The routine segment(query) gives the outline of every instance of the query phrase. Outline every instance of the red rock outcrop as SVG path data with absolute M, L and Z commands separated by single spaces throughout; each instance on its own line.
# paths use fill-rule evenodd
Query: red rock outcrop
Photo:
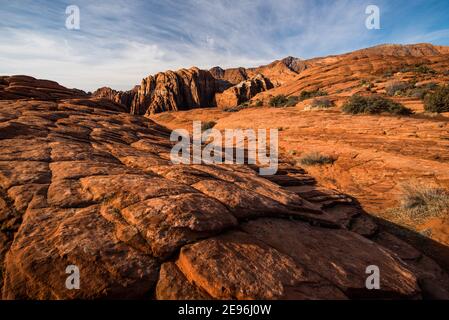
M 0 76 L 0 100 L 25 99 L 31 99 L 29 98 L 44 100 L 54 100 L 71 98 L 82 97 L 86 97 L 87 95 L 84 91 L 76 89 L 68 89 L 53 81 L 37 79 L 29 76 L 19 75 L 15 75 L 13 76 Z
M 280 85 L 292 80 L 300 73 L 308 68 L 308 62 L 300 59 L 289 56 L 283 59 L 275 61 L 267 65 L 261 66 L 254 68 L 241 68 L 243 67 L 235 68 L 223 69 L 219 67 L 215 67 L 209 70 L 214 77 L 227 82 L 233 85 L 235 85 L 261 74 L 276 86 Z
M 216 67 L 212 68 L 208 71 L 213 75 L 214 78 L 218 79 L 223 80 L 233 85 L 235 85 L 239 83 L 248 79 L 249 77 L 245 68 L 239 67 L 241 68 L 230 68 L 225 70 L 220 67 Z
M 138 86 L 137 86 L 131 90 L 127 91 L 117 91 L 112 89 L 108 87 L 103 87 L 96 90 L 92 95 L 94 97 L 102 98 L 110 100 L 123 105 L 127 108 L 128 112 L 130 111 L 130 106 L 132 105 L 138 89 Z
M 207 71 L 195 68 L 189 69 L 182 69 L 175 72 L 171 71 L 163 72 L 143 79 L 137 90 L 136 94 L 130 108 L 132 114 L 140 115 L 157 113 L 167 111 L 184 110 L 201 107 L 211 107 L 215 106 L 214 96 L 217 91 L 217 85 L 214 77 Z
M 109 298 L 209 299 L 311 299 L 386 298 L 449 298 L 449 279 L 447 274 L 433 261 L 381 228 L 350 199 L 333 191 L 317 189 L 312 178 L 303 171 L 282 163 L 276 176 L 261 177 L 250 167 L 230 165 L 173 165 L 170 161 L 169 131 L 146 118 L 112 110 L 105 100 L 70 99 L 57 101 L 19 100 L 0 101 L 0 282 L 3 299 L 86 299 Z M 366 268 L 370 265 L 378 265 L 381 273 L 381 290 L 366 290 Z M 66 267 L 76 265 L 80 271 L 81 286 L 79 290 L 69 290 L 66 286 Z
M 263 75 L 259 74 L 257 75 L 234 86 L 233 86 L 221 93 L 217 93 L 215 96 L 216 102 L 217 107 L 222 108 L 230 107 L 234 107 L 239 105 L 249 100 L 256 95 L 261 92 L 269 90 L 274 87 L 270 80 L 266 78 Z

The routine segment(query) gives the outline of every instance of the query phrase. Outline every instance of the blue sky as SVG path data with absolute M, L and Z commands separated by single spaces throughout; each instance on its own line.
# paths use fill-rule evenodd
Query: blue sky
M 449 46 L 449 0 L 398 0 L 394 1 L 374 0 L 161 0 L 154 1 L 130 0 L 89 1 L 85 0 L 20 0 L 14 1 L 0 0 L 0 75 L 23 74 L 57 81 L 65 86 L 93 90 L 101 86 L 110 86 L 116 89 L 126 90 L 139 83 L 143 77 L 161 71 L 193 66 L 208 68 L 217 65 L 224 67 L 257 66 L 289 55 L 305 58 L 342 53 L 383 43 L 398 43 L 402 44 L 426 42 Z M 365 26 L 365 8 L 372 3 L 381 9 L 381 30 L 368 30 Z M 65 10 L 68 5 L 76 5 L 80 8 L 81 18 L 80 30 L 68 30 L 65 26 L 66 15 Z

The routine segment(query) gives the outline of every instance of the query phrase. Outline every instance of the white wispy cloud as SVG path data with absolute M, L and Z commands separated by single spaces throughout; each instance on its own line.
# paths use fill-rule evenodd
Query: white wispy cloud
M 0 74 L 24 74 L 55 80 L 66 86 L 90 90 L 106 85 L 118 89 L 129 89 L 147 75 L 161 71 L 193 66 L 204 68 L 220 65 L 224 67 L 239 66 L 257 66 L 288 55 L 293 55 L 308 58 L 315 56 L 344 52 L 378 43 L 408 39 L 412 42 L 427 41 L 437 41 L 448 34 L 447 29 L 433 29 L 421 22 L 420 28 L 405 26 L 399 31 L 396 27 L 375 32 L 365 29 L 365 8 L 372 1 L 348 0 L 329 1 L 317 0 L 168 0 L 162 1 L 124 0 L 106 1 L 68 0 L 50 1 L 42 0 L 14 2 L 0 1 L 0 38 L 8 41 L 0 41 Z M 72 31 L 65 29 L 65 6 L 74 4 L 81 9 L 81 30 Z M 379 5 L 384 13 L 394 17 L 396 8 L 384 0 L 379 0 Z

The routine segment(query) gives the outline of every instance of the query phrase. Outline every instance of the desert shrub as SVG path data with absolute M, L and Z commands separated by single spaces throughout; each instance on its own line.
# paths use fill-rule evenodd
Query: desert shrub
M 428 92 L 429 91 L 423 88 L 413 88 L 415 89 L 411 89 L 407 90 L 406 95 L 408 97 L 414 98 L 417 99 L 423 100 Z
M 426 95 L 431 93 L 438 88 L 438 84 L 430 82 L 432 83 L 427 83 L 419 86 L 415 86 L 412 88 L 406 90 L 402 95 L 423 100 L 425 99 Z
M 272 97 L 270 100 L 269 105 L 272 107 L 292 107 L 294 106 L 300 101 L 298 97 L 296 96 L 292 96 L 288 97 L 284 95 L 277 95 L 279 96 Z
M 227 107 L 226 107 L 222 110 L 225 112 L 229 112 L 231 113 L 240 111 L 244 109 L 245 109 L 245 107 L 241 105 L 237 105 L 239 106 Z
M 437 84 L 433 82 L 430 82 L 419 86 L 418 88 L 420 88 L 428 90 L 435 90 L 439 88 L 438 84 Z
M 327 92 L 319 90 L 309 91 L 305 90 L 300 93 L 299 100 L 302 101 L 316 97 L 325 96 L 329 95 L 327 93 Z
M 310 99 L 316 97 L 325 96 L 328 94 L 325 92 L 320 90 L 308 91 L 305 90 L 301 92 L 299 96 L 290 96 L 288 97 L 284 95 L 279 95 L 275 96 L 270 99 L 269 104 L 272 107 L 292 107 L 297 105 L 297 103 L 305 100 Z
M 418 86 L 414 82 L 402 83 L 399 82 L 398 84 L 391 84 L 386 88 L 387 94 L 397 96 L 401 96 L 410 97 L 423 100 L 427 94 L 435 90 L 439 86 L 434 83 L 428 83 Z
M 334 102 L 328 98 L 324 97 L 320 97 L 322 98 L 315 98 L 310 104 L 310 105 L 305 108 L 305 110 L 322 109 L 328 109 L 334 106 Z
M 272 107 L 281 107 L 285 105 L 288 101 L 288 98 L 284 95 L 279 95 L 272 97 L 269 102 L 269 105 Z
M 404 192 L 401 202 L 401 205 L 397 208 L 390 210 L 389 213 L 396 221 L 414 225 L 417 223 L 422 223 L 431 218 L 442 218 L 449 217 L 449 190 L 436 187 L 414 184 L 402 185 Z
M 288 97 L 286 104 L 285 102 L 285 107 L 292 107 L 296 106 L 299 101 L 299 97 L 295 96 L 292 96 Z
M 202 131 L 207 131 L 205 130 L 212 129 L 216 124 L 216 122 L 214 121 L 208 121 L 201 124 L 203 125 L 201 127 Z
M 385 88 L 387 95 L 392 96 L 399 95 L 403 95 L 400 93 L 402 93 L 407 89 L 409 89 L 413 87 L 413 85 L 406 82 L 395 81 L 388 83 Z
M 414 68 L 414 72 L 418 73 L 427 74 L 434 74 L 436 73 L 435 70 L 434 70 L 426 65 L 419 65 Z
M 334 158 L 326 155 L 323 155 L 317 152 L 313 152 L 305 155 L 299 160 L 300 164 L 308 166 L 321 165 L 332 164 L 336 161 L 335 160 Z
M 388 78 L 392 77 L 394 73 L 392 70 L 387 70 L 383 73 L 383 77 Z
M 353 95 L 343 106 L 343 112 L 353 114 L 375 114 L 388 113 L 396 115 L 409 115 L 413 113 L 412 109 L 407 108 L 401 104 L 377 95 L 366 97 L 359 95 Z
M 434 74 L 437 72 L 425 64 L 415 64 L 417 65 L 405 67 L 401 69 L 401 72 L 405 73 L 407 72 L 411 72 L 423 74 Z
M 237 112 L 250 107 L 250 103 L 249 102 L 245 102 L 241 104 L 240 105 L 231 107 L 227 107 L 222 110 L 225 112 Z
M 374 86 L 374 85 L 371 81 L 364 79 L 360 81 L 360 85 L 361 87 L 365 87 L 368 90 L 372 89 Z
M 440 113 L 445 112 L 449 112 L 449 86 L 443 86 L 445 87 L 440 87 L 433 92 L 434 93 L 429 93 L 425 98 L 425 111 L 430 112 Z
M 263 106 L 263 102 L 261 100 L 257 100 L 254 105 L 256 107 L 262 107 Z

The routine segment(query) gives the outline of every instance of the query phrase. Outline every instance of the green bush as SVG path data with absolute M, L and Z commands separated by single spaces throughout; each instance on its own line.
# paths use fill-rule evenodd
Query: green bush
M 229 107 L 224 108 L 223 111 L 226 112 L 237 112 L 247 108 L 251 107 L 250 102 L 247 101 L 237 106 Z
M 426 65 L 419 65 L 415 67 L 414 71 L 418 73 L 427 74 L 434 74 L 437 72 Z
M 401 96 L 414 98 L 423 100 L 427 94 L 433 91 L 438 88 L 438 85 L 434 83 L 428 83 L 418 86 L 417 87 L 415 82 L 400 82 L 396 81 L 391 83 L 386 86 L 386 91 L 388 95 L 393 96 Z
M 279 95 L 272 97 L 269 102 L 269 105 L 272 107 L 281 107 L 285 105 L 288 101 L 288 98 L 284 95 Z
M 410 83 L 397 81 L 393 81 L 393 82 L 388 83 L 385 88 L 387 95 L 391 96 L 400 95 L 406 90 L 411 88 L 414 86 Z
M 328 95 L 327 92 L 319 90 L 309 91 L 305 90 L 300 93 L 299 100 L 302 101 L 313 98 L 322 96 L 326 96 Z
M 388 78 L 392 77 L 394 73 L 393 70 L 388 70 L 383 73 L 383 77 Z
M 335 161 L 335 159 L 329 156 L 323 155 L 317 152 L 315 152 L 307 154 L 300 159 L 300 164 L 308 166 L 320 165 L 333 164 Z
M 401 72 L 405 73 L 407 72 L 411 72 L 425 74 L 434 74 L 437 72 L 428 66 L 423 64 L 416 64 L 416 65 L 409 67 L 405 67 L 401 69 Z
M 425 98 L 425 110 L 428 112 L 442 113 L 443 112 L 449 112 L 449 86 L 445 86 L 437 89 L 432 93 L 428 94 Z
M 231 113 L 240 111 L 246 108 L 246 107 L 242 105 L 237 105 L 239 106 L 230 107 L 226 107 L 222 110 L 225 112 L 227 112 Z
M 374 84 L 371 81 L 364 79 L 360 81 L 360 86 L 366 88 L 368 92 L 369 91 L 373 88 L 374 88 Z
M 359 95 L 353 95 L 343 106 L 343 112 L 353 114 L 375 114 L 388 113 L 396 115 L 410 115 L 414 112 L 411 109 L 407 108 L 401 104 L 393 101 L 389 99 L 384 98 L 380 96 L 372 96 L 366 97 Z
M 413 88 L 415 89 L 410 89 L 406 91 L 405 96 L 417 99 L 423 100 L 427 94 L 428 92 L 429 91 L 423 88 Z
M 299 102 L 316 97 L 325 96 L 327 96 L 327 92 L 321 91 L 322 90 L 308 91 L 305 90 L 301 92 L 299 96 L 290 96 L 288 97 L 284 95 L 279 95 L 275 96 L 270 99 L 269 104 L 272 107 L 291 107 L 296 106 Z
M 287 101 L 285 105 L 285 107 L 292 107 L 296 106 L 299 101 L 299 97 L 295 96 L 290 96 Z
M 277 95 L 279 96 L 272 97 L 270 100 L 269 105 L 272 107 L 292 107 L 294 106 L 300 101 L 298 97 L 296 96 L 292 96 L 288 97 L 284 95 Z
M 324 97 L 320 97 L 322 98 L 316 98 L 312 101 L 310 105 L 305 108 L 305 110 L 322 109 L 328 109 L 333 107 L 334 106 L 334 102 L 328 98 Z

